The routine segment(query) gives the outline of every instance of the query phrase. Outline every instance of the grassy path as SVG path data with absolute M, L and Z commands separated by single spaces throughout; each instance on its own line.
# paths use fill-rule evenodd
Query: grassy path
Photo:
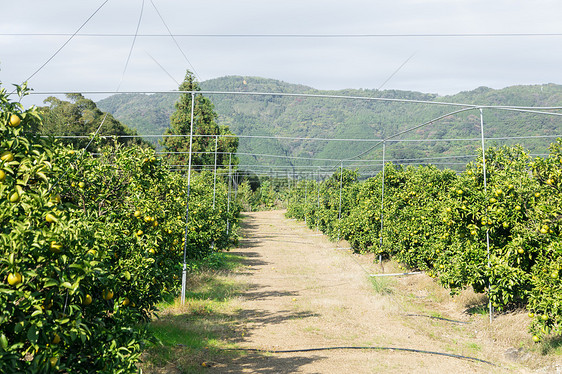
M 194 291 L 188 310 L 169 308 L 168 313 L 175 321 L 185 319 L 185 332 L 175 324 L 169 328 L 181 334 L 194 330 L 196 339 L 190 343 L 180 343 L 174 354 L 166 359 L 176 364 L 166 366 L 161 372 L 257 373 L 432 373 L 548 372 L 556 367 L 551 362 L 545 371 L 532 371 L 529 366 L 545 365 L 544 362 L 534 362 L 528 350 L 522 348 L 528 341 L 521 313 L 501 319 L 491 328 L 485 315 L 466 313 L 471 310 L 479 311 L 478 304 L 483 301 L 475 295 L 468 293 L 454 300 L 431 279 L 424 275 L 396 278 L 371 278 L 367 275 L 383 271 L 380 265 L 373 262 L 371 256 L 353 254 L 306 227 L 301 223 L 285 219 L 282 211 L 247 213 L 243 223 L 240 246 L 229 254 L 241 264 L 236 270 L 215 278 L 201 291 Z M 339 347 L 360 347 L 400 348 L 474 357 L 495 363 L 496 367 L 480 362 L 413 351 L 344 349 L 283 353 L 224 351 L 224 348 L 245 348 L 271 351 Z M 518 329 L 503 339 L 497 331 L 511 327 Z M 401 271 L 390 263 L 385 265 L 384 273 Z M 190 357 L 191 362 L 181 365 L 181 354 Z
M 297 222 L 285 219 L 281 211 L 249 213 L 244 226 L 245 239 L 236 254 L 247 259 L 245 271 L 237 273 L 236 280 L 249 285 L 249 289 L 241 296 L 240 315 L 246 321 L 244 336 L 237 342 L 240 347 L 270 350 L 287 350 L 345 346 L 396 347 L 472 355 L 476 353 L 487 358 L 467 343 L 449 340 L 446 344 L 437 334 L 459 328 L 446 322 L 417 321 L 412 325 L 403 322 L 406 312 L 393 300 L 391 280 L 378 281 L 376 293 L 367 273 L 380 272 L 380 267 L 372 262 L 371 257 L 354 255 L 345 250 L 336 249 L 336 245 Z M 353 350 L 333 350 L 263 355 L 244 355 L 214 370 L 218 373 L 336 373 L 421 372 L 459 370 L 463 372 L 490 372 L 491 366 L 452 358 L 409 352 Z M 446 325 L 445 329 L 438 328 L 430 335 L 418 328 L 417 323 Z

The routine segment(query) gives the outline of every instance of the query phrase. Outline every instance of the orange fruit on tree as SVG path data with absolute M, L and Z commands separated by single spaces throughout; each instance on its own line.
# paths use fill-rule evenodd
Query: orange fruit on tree
M 11 195 L 10 193 L 9 200 L 10 202 L 15 203 L 19 202 L 21 197 L 17 191 L 14 191 Z
M 22 276 L 20 273 L 16 272 L 17 273 L 9 273 L 8 278 L 8 282 L 11 286 L 15 286 L 21 283 L 22 283 Z
M 86 295 L 82 303 L 84 305 L 89 305 L 91 304 L 93 300 L 91 295 L 87 294 Z
M 19 126 L 21 122 L 21 118 L 17 115 L 16 114 L 12 114 L 10 117 L 9 124 L 11 127 L 15 127 Z
M 6 151 L 1 154 L 0 155 L 0 160 L 2 161 L 9 162 L 13 161 L 14 157 L 13 153 L 9 151 Z

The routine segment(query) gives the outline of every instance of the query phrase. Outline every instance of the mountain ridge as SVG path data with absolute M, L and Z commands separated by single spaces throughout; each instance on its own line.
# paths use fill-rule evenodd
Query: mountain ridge
M 562 86 L 554 84 L 510 86 L 499 90 L 483 87 L 446 96 L 412 91 L 360 89 L 320 90 L 307 86 L 258 77 L 228 76 L 200 82 L 202 91 L 241 92 L 237 95 L 205 93 L 214 104 L 221 124 L 229 126 L 234 133 L 243 136 L 291 137 L 312 138 L 380 139 L 416 126 L 453 111 L 459 108 L 413 102 L 402 102 L 320 97 L 304 97 L 297 94 L 347 96 L 480 105 L 504 105 L 537 107 L 562 106 Z M 470 111 L 452 116 L 408 134 L 408 140 L 418 140 L 418 143 L 389 142 L 388 155 L 392 159 L 406 159 L 475 153 L 478 143 L 468 146 L 457 143 L 438 142 L 431 139 L 471 138 L 480 137 L 480 114 Z M 168 125 L 178 94 L 117 94 L 97 102 L 100 108 L 111 113 L 122 122 L 142 134 L 161 135 Z M 272 154 L 280 156 L 346 159 L 365 151 L 375 143 L 241 138 L 239 153 Z M 554 117 L 485 109 L 486 137 L 526 136 L 535 135 L 547 136 L 560 133 L 560 120 Z M 330 164 L 334 162 L 315 162 L 303 160 L 241 155 L 241 164 L 259 163 L 275 166 L 296 166 Z M 524 146 L 535 152 L 544 152 L 546 144 L 535 139 L 525 139 Z M 252 92 L 287 93 L 296 96 L 251 95 Z M 382 151 L 379 147 L 368 154 L 370 159 L 381 159 Z

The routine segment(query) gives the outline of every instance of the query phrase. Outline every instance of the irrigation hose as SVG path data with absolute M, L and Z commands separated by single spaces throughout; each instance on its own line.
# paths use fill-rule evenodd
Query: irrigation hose
M 468 322 L 455 320 L 442 317 L 432 316 L 428 315 L 416 314 L 406 314 L 406 316 L 415 317 L 425 317 L 427 318 L 441 320 L 454 323 L 464 324 L 468 324 Z
M 311 352 L 317 351 L 340 350 L 369 350 L 392 351 L 399 351 L 404 352 L 428 354 L 448 357 L 483 363 L 493 366 L 498 366 L 493 363 L 488 361 L 472 357 L 448 353 L 415 349 L 407 348 L 387 347 L 365 346 L 337 346 L 335 347 L 325 347 L 301 349 L 279 350 L 271 350 L 252 348 L 225 348 L 220 350 L 253 352 L 262 353 L 288 353 Z

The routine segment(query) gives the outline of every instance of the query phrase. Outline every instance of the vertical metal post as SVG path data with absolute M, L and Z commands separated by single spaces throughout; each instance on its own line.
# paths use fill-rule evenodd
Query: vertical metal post
M 230 231 L 229 232 L 230 227 L 229 216 L 228 217 L 230 210 L 230 205 L 231 185 L 231 180 L 232 178 L 231 173 L 232 159 L 232 155 L 233 154 L 229 153 L 229 163 L 228 182 L 228 186 L 227 207 L 227 228 L 226 232 L 227 236 L 229 235 Z
M 307 224 L 307 198 L 308 186 L 307 179 L 306 177 L 304 181 L 305 183 L 305 196 L 304 213 L 304 220 L 306 226 Z
M 482 151 L 483 173 L 483 181 L 485 196 L 487 193 L 487 182 L 486 167 L 485 146 L 484 127 L 483 112 L 482 108 L 479 108 L 480 113 L 481 125 L 481 137 Z M 488 263 L 488 269 L 492 268 L 491 267 L 490 254 L 490 244 L 489 229 L 487 229 L 486 234 L 487 257 Z M 489 298 L 489 314 L 490 324 L 493 320 L 493 308 L 491 298 Z M 488 287 L 489 293 L 491 286 L 490 281 L 488 281 Z
M 189 215 L 190 185 L 191 173 L 192 155 L 193 135 L 194 117 L 195 95 L 192 91 L 191 96 L 192 103 L 191 108 L 190 135 L 189 140 L 188 175 L 186 205 L 186 215 L 185 220 L 186 222 L 184 240 L 183 262 L 182 273 L 181 303 L 181 305 L 185 304 L 186 282 L 187 271 L 186 264 L 187 243 L 188 231 Z
M 318 233 L 319 229 L 319 220 L 320 200 L 320 179 L 321 181 L 320 174 L 320 166 L 318 169 L 317 188 L 317 203 L 316 222 L 316 230 Z
M 240 182 L 240 175 L 238 171 L 234 174 L 233 179 L 234 197 L 234 201 L 237 201 L 237 198 L 238 186 Z
M 339 201 L 338 224 L 338 243 L 340 239 L 341 227 L 341 218 L 342 202 L 342 198 L 343 178 L 343 161 L 340 161 L 340 182 Z
M 380 227 L 379 240 L 381 254 L 380 252 L 379 256 L 379 263 L 382 263 L 382 257 L 383 239 L 384 217 L 384 204 L 385 182 L 385 158 L 386 144 L 383 140 L 383 145 L 382 166 L 382 170 L 381 193 L 381 198 Z
M 287 180 L 288 186 L 287 209 L 289 209 L 290 202 L 291 196 L 291 187 L 290 174 L 288 170 L 287 172 Z
M 216 135 L 215 138 L 214 167 L 214 173 L 213 192 L 213 209 L 215 209 L 216 195 L 216 189 L 217 169 L 217 163 L 218 143 L 218 135 Z

